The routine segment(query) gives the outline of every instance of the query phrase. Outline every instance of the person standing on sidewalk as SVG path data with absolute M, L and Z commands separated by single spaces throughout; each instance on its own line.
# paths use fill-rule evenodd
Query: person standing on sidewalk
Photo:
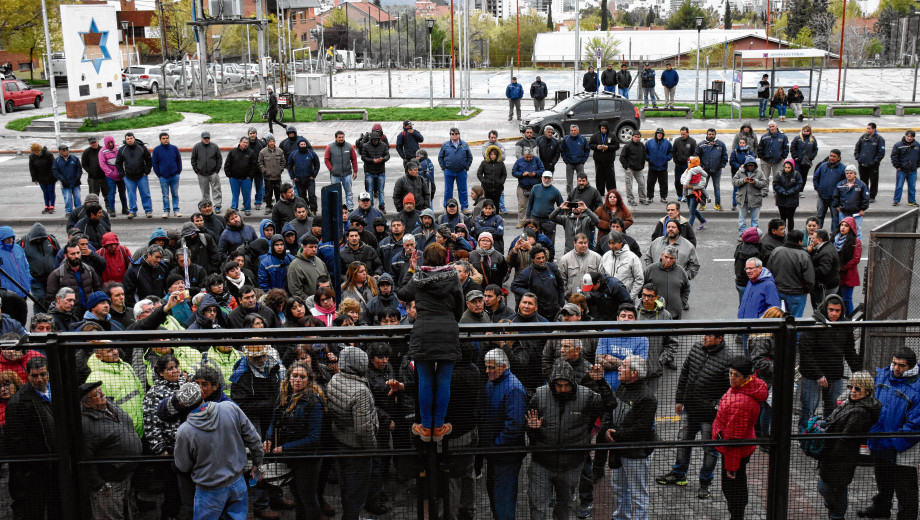
M 257 167 L 254 171 L 253 176 L 253 184 L 254 192 L 253 202 L 255 206 L 255 210 L 261 210 L 261 206 L 265 191 L 264 180 L 261 170 Z M 248 130 L 249 147 L 255 159 L 258 167 L 258 157 L 262 149 L 267 146 L 267 141 L 263 139 L 258 139 L 258 130 L 254 127 L 250 127 Z
M 589 143 L 590 148 L 594 151 L 593 155 L 596 173 L 596 183 L 597 189 L 601 192 L 606 193 L 608 189 L 616 189 L 616 183 L 614 165 L 616 156 L 616 152 L 619 148 L 619 141 L 615 135 L 610 132 L 608 121 L 602 121 L 599 125 L 599 131 L 591 136 Z M 589 204 L 589 208 L 595 208 L 598 206 Z M 568 194 L 572 193 L 570 188 Z
M 224 163 L 224 171 L 229 180 L 231 188 L 231 209 L 237 210 L 240 196 L 242 195 L 243 209 L 247 217 L 251 214 L 251 191 L 254 172 L 258 167 L 255 156 L 249 148 L 249 141 L 248 137 L 241 138 L 237 147 L 229 151 Z
M 660 202 L 665 203 L 668 194 L 667 177 L 668 164 L 671 160 L 673 156 L 673 147 L 670 141 L 666 140 L 663 128 L 657 128 L 653 139 L 648 140 L 645 145 L 646 151 L 646 156 L 649 167 L 647 186 L 647 199 L 650 203 L 654 198 L 654 188 L 657 181 L 659 187 Z M 664 73 L 661 80 L 664 81 Z
M 50 214 L 54 212 L 54 205 L 56 201 L 56 189 L 55 187 L 57 180 L 53 173 L 53 165 L 55 158 L 45 147 L 38 143 L 33 143 L 30 148 L 29 161 L 29 169 L 32 182 L 39 185 L 43 193 L 44 207 L 42 214 Z M 114 209 L 109 212 L 114 214 Z
M 722 211 L 721 204 L 721 197 L 720 182 L 722 170 L 728 163 L 728 153 L 725 144 L 720 140 L 716 138 L 716 130 L 710 127 L 707 131 L 706 140 L 698 144 L 696 154 L 700 159 L 700 165 L 707 174 L 714 185 L 715 205 L 715 211 Z M 702 201 L 704 206 L 707 201 Z
M 620 153 L 619 161 L 625 172 L 627 197 L 628 203 L 632 206 L 637 206 L 637 200 L 634 196 L 633 191 L 633 180 L 636 180 L 638 195 L 639 195 L 638 202 L 642 204 L 651 204 L 643 197 L 647 194 L 645 173 L 643 171 L 646 165 L 646 150 L 641 141 L 641 132 L 637 131 L 633 133 L 631 141 L 625 145 Z
M 837 210 L 840 219 L 853 218 L 857 226 L 857 237 L 862 240 L 861 231 L 863 217 L 871 201 L 868 194 L 869 190 L 864 182 L 856 178 L 857 168 L 853 165 L 847 165 L 845 171 L 845 179 L 839 182 L 835 189 L 832 204 Z
M 403 130 L 397 136 L 395 147 L 396 151 L 403 161 L 404 168 L 408 167 L 408 162 L 416 158 L 416 153 L 420 148 L 420 143 L 424 142 L 424 137 L 418 130 L 414 129 L 413 124 L 411 120 L 405 120 L 403 123 Z
M 588 70 L 583 76 L 582 85 L 585 92 L 597 92 L 598 88 L 598 75 L 594 70 L 594 66 L 589 66 Z
M 265 213 L 270 215 L 273 208 L 273 202 L 281 200 L 281 187 L 282 174 L 286 168 L 287 160 L 282 151 L 276 144 L 276 139 L 273 134 L 269 133 L 265 135 L 266 143 L 266 147 L 261 150 L 257 157 L 257 161 L 264 183 L 264 197 L 262 201 L 265 206 Z M 314 169 L 318 172 L 318 158 Z
M 672 69 L 671 63 L 666 63 L 666 70 L 662 72 L 661 79 L 662 86 L 664 87 L 665 93 L 665 108 L 674 108 L 674 103 L 676 88 L 679 82 L 679 76 L 676 70 Z
M 83 169 L 87 174 L 88 186 L 88 194 L 102 195 L 105 202 L 105 207 L 108 207 L 108 191 L 105 174 L 99 164 L 99 154 L 100 148 L 97 137 L 93 136 L 88 139 L 89 147 L 82 152 L 81 159 L 81 165 Z
M 137 216 L 137 193 L 140 194 L 141 202 L 147 218 L 152 218 L 152 204 L 149 187 L 148 176 L 152 168 L 152 161 L 150 152 L 142 141 L 135 138 L 133 132 L 125 133 L 124 145 L 119 149 L 116 161 L 116 167 L 124 179 L 128 196 L 129 208 L 129 220 Z
M 460 130 L 453 126 L 450 130 L 450 139 L 443 144 L 438 155 L 438 160 L 445 177 L 445 186 L 443 204 L 446 208 L 448 200 L 453 198 L 453 186 L 456 181 L 460 205 L 463 213 L 469 216 L 468 201 L 467 178 L 468 171 L 472 163 L 472 155 L 467 143 L 460 139 Z
M 683 188 L 680 181 L 683 174 L 688 168 L 688 159 L 696 153 L 697 144 L 696 140 L 690 137 L 689 130 L 686 126 L 680 128 L 680 136 L 675 138 L 672 142 L 672 156 L 674 164 L 674 180 L 675 194 L 680 201 L 684 200 L 683 193 Z
M 202 200 L 211 201 L 215 212 L 218 216 L 221 212 L 222 196 L 219 173 L 223 164 L 222 154 L 218 146 L 211 141 L 210 132 L 201 132 L 201 141 L 194 146 L 191 157 L 191 165 L 197 176 L 199 186 L 202 196 Z
M 790 155 L 803 179 L 803 186 L 807 186 L 807 179 L 808 173 L 818 152 L 818 144 L 813 134 L 811 126 L 807 124 L 802 127 L 801 132 L 794 137 L 790 145 Z M 799 196 L 804 196 L 801 192 Z
M 335 140 L 327 146 L 324 156 L 324 163 L 330 173 L 330 184 L 341 183 L 344 191 L 346 204 L 350 213 L 354 207 L 352 188 L 352 182 L 357 178 L 358 168 L 356 151 L 353 145 L 345 141 L 345 133 L 339 129 L 335 134 Z
M 509 101 L 509 110 L 508 121 L 511 121 L 516 108 L 517 120 L 521 121 L 521 100 L 524 94 L 522 86 L 517 81 L 517 77 L 511 77 L 511 83 L 506 88 L 505 96 Z
M 182 170 L 182 162 L 179 150 L 175 145 L 170 144 L 170 138 L 168 133 L 162 131 L 159 135 L 160 145 L 155 148 L 152 155 L 152 167 L 159 180 L 163 202 L 163 218 L 169 218 L 170 202 L 170 193 L 172 197 L 172 208 L 175 217 L 182 217 L 179 208 L 179 198 L 178 191 L 180 174 Z
M 845 166 L 840 162 L 841 154 L 840 149 L 831 149 L 827 161 L 820 163 L 814 172 L 812 184 L 819 197 L 816 211 L 819 227 L 823 227 L 826 213 L 830 209 L 832 220 L 831 232 L 836 231 L 840 218 L 836 208 L 833 204 L 833 199 L 837 184 L 845 178 Z
M 574 186 L 575 176 L 576 173 L 584 173 L 584 166 L 590 155 L 591 148 L 589 142 L 585 137 L 580 135 L 578 125 L 570 125 L 570 135 L 563 138 L 559 145 L 560 156 L 566 166 L 566 192 L 570 193 Z
M 530 95 L 533 100 L 534 108 L 535 111 L 542 111 L 545 107 L 545 100 L 548 96 L 548 88 L 546 83 L 542 82 L 541 77 L 537 75 L 536 81 L 531 84 L 530 89 Z
M 272 87 L 268 86 L 266 90 L 268 95 L 268 117 L 269 133 L 274 133 L 273 128 L 273 123 L 278 125 L 286 129 L 287 125 L 284 124 L 277 119 L 278 111 L 278 101 Z
M 617 72 L 612 69 L 612 64 L 608 64 L 606 70 L 603 71 L 600 78 L 603 89 L 605 92 L 616 93 L 616 80 Z
M 625 63 L 623 63 L 620 70 L 617 74 L 616 78 L 618 94 L 625 98 L 629 98 L 629 89 L 632 82 L 632 77 Z
M 869 187 L 869 202 L 874 203 L 878 192 L 879 174 L 879 166 L 885 156 L 885 140 L 878 134 L 876 123 L 871 122 L 867 124 L 866 132 L 859 139 L 855 145 L 854 156 L 858 164 L 860 180 Z
M 789 141 L 787 136 L 783 132 L 779 130 L 775 122 L 771 120 L 768 125 L 768 130 L 760 139 L 757 150 L 757 154 L 761 161 L 761 168 L 768 183 L 772 183 L 772 177 L 779 175 L 782 171 L 782 164 L 789 154 Z
M 771 87 L 768 74 L 763 74 L 760 82 L 758 82 L 757 89 L 757 95 L 759 103 L 759 120 L 764 121 L 766 118 L 766 109 L 769 104 Z
M 653 104 L 653 108 L 657 108 L 657 96 L 655 90 L 656 83 L 655 80 L 655 71 L 650 66 L 650 62 L 645 62 L 643 70 L 640 77 L 643 91 L 644 107 L 647 109 L 650 97 Z
M 64 198 L 66 216 L 69 217 L 72 211 L 82 205 L 80 195 L 80 191 L 82 172 L 82 167 L 79 160 L 74 156 L 70 155 L 68 146 L 63 145 L 58 148 L 60 153 L 53 163 L 52 170 L 56 179 L 61 182 L 63 198 Z
M 384 192 L 385 188 L 386 168 L 385 163 L 390 160 L 389 146 L 382 136 L 381 131 L 373 130 L 370 135 L 370 140 L 364 144 L 360 151 L 361 158 L 364 164 L 365 178 L 365 190 L 371 194 L 372 201 L 376 193 L 380 211 L 385 213 Z
M 907 130 L 903 139 L 892 148 L 891 161 L 896 170 L 896 185 L 893 206 L 899 206 L 904 183 L 907 182 L 908 194 L 908 206 L 916 207 L 916 183 L 918 163 L 920 163 L 920 147 L 915 140 L 915 134 L 914 130 Z

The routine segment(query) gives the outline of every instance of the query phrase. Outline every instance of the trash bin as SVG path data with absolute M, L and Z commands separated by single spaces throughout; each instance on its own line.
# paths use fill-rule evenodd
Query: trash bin
M 725 82 L 721 80 L 714 80 L 713 82 L 712 80 L 711 90 L 717 90 L 720 95 L 724 95 L 725 93 Z
M 555 92 L 555 103 L 558 103 L 570 97 L 570 92 L 566 90 L 558 90 L 556 91 Z

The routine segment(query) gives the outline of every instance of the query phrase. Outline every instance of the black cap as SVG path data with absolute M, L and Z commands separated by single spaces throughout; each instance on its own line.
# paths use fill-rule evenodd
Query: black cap
M 79 386 L 79 392 L 81 398 L 85 397 L 94 389 L 99 387 L 103 384 L 102 381 L 96 381 L 94 382 L 90 382 L 84 383 Z

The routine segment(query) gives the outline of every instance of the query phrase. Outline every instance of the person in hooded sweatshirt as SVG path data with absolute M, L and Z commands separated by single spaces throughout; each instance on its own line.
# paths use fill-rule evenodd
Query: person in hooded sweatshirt
M 750 227 L 757 227 L 758 219 L 763 201 L 763 196 L 768 184 L 766 177 L 758 167 L 756 160 L 752 154 L 745 157 L 743 167 L 732 176 L 732 184 L 737 189 L 736 198 L 738 206 L 738 214 L 739 234 L 743 233 L 748 227 L 746 223 L 750 215 Z
M 729 158 L 729 166 L 732 177 L 743 167 L 747 156 L 749 155 L 753 156 L 752 148 L 749 144 L 747 137 L 742 137 L 735 140 L 739 143 L 733 149 Z M 737 197 L 738 187 L 733 184 L 732 205 L 732 211 L 737 211 Z
M 367 192 L 371 194 L 372 198 L 376 195 L 378 200 L 378 206 L 381 211 L 385 212 L 384 192 L 386 167 L 386 163 L 390 158 L 389 148 L 388 144 L 382 137 L 382 132 L 376 129 L 371 132 L 369 140 L 360 150 L 365 172 L 365 188 Z
M 318 207 L 315 191 L 315 181 L 320 169 L 320 159 L 306 140 L 297 141 L 297 147 L 286 158 L 287 169 L 301 199 L 308 202 L 312 213 L 316 213 Z M 280 196 L 284 196 L 283 190 Z
M 33 278 L 31 274 L 29 260 L 23 247 L 15 243 L 15 235 L 11 226 L 0 226 L 0 266 L 23 288 L 27 290 L 31 288 Z M 21 290 L 6 276 L 1 276 L 0 281 L 0 288 L 8 290 L 22 297 L 26 296 L 25 292 Z
M 54 207 L 56 199 L 56 187 L 57 179 L 53 173 L 54 156 L 43 146 L 38 143 L 33 143 L 30 148 L 29 161 L 29 169 L 32 182 L 39 185 L 43 193 L 44 207 L 42 214 L 49 214 L 54 212 Z
M 398 309 L 399 302 L 396 296 L 393 278 L 389 273 L 383 273 L 377 281 L 378 290 L 378 294 L 369 301 L 366 306 L 365 315 L 368 323 L 374 325 L 378 325 L 380 321 L 380 317 L 386 308 Z
M 121 203 L 122 210 L 121 213 L 126 216 L 129 212 L 129 207 L 127 199 L 126 187 L 122 176 L 119 172 L 116 166 L 116 161 L 118 152 L 114 138 L 111 136 L 104 136 L 104 145 L 98 150 L 98 163 L 104 174 L 107 185 L 107 196 L 105 200 L 107 204 L 107 210 L 113 219 L 117 216 L 115 209 L 115 198 L 117 190 Z
M 611 132 L 609 123 L 606 121 L 599 122 L 599 131 L 591 135 L 588 145 L 592 151 L 596 170 L 596 185 L 598 190 L 603 191 L 616 188 L 616 180 L 614 163 L 617 151 L 620 147 L 619 139 Z M 593 208 L 598 205 L 588 205 Z M 571 190 L 571 186 L 566 187 Z
M 287 285 L 287 275 L 288 267 L 294 259 L 294 256 L 287 252 L 282 235 L 274 235 L 271 240 L 271 248 L 269 252 L 260 257 L 258 269 L 258 283 L 260 288 L 264 291 L 268 291 L 275 288 L 286 289 Z
M 500 147 L 493 145 L 489 145 L 485 151 L 485 158 L 480 164 L 477 171 L 477 177 L 484 191 L 485 198 L 494 201 L 500 200 L 503 194 L 504 185 L 508 175 L 507 169 L 504 160 L 504 155 Z
M 106 232 L 102 238 L 102 249 L 97 251 L 106 261 L 106 268 L 102 275 L 102 281 L 104 284 L 110 282 L 122 282 L 127 272 L 131 265 L 131 254 L 127 247 L 120 244 L 118 237 L 114 232 Z
M 32 277 L 30 292 L 39 300 L 44 298 L 48 277 L 59 265 L 56 259 L 60 246 L 55 236 L 47 232 L 43 224 L 36 222 L 25 236 L 19 240 L 19 244 L 24 250 L 29 271 Z
M 149 295 L 159 296 L 166 294 L 166 278 L 168 274 L 168 270 L 161 262 L 163 258 L 163 248 L 157 245 L 153 245 L 148 247 L 143 259 L 132 264 L 124 278 L 126 298 L 126 305 L 133 306 L 137 301 L 145 298 Z
M 115 165 L 120 175 L 124 180 L 128 197 L 129 209 L 128 218 L 133 220 L 137 215 L 137 193 L 140 194 L 141 202 L 147 218 L 152 218 L 152 204 L 149 187 L 148 176 L 152 168 L 152 159 L 149 151 L 143 142 L 135 138 L 133 132 L 126 132 L 123 146 L 119 148 L 116 158 Z
M 648 171 L 646 184 L 647 188 L 647 200 L 654 200 L 654 189 L 656 182 L 658 183 L 660 199 L 662 203 L 666 202 L 668 191 L 667 172 L 668 174 L 668 164 L 673 157 L 673 144 L 665 138 L 665 134 L 663 128 L 656 128 L 653 139 L 649 139 L 645 144 L 648 166 Z

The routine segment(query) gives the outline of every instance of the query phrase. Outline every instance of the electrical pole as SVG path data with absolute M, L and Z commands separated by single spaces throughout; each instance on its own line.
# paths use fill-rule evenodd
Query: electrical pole
M 48 18 L 46 4 L 45 0 L 42 0 L 42 10 L 43 26 L 45 35 L 46 57 L 46 68 L 48 72 L 48 76 L 50 88 L 50 93 L 52 101 L 54 129 L 57 149 L 60 150 L 61 144 L 61 140 L 55 78 L 51 64 L 52 56 L 50 34 L 48 26 Z
M 265 33 L 266 35 L 267 22 L 263 17 L 263 0 L 256 0 L 256 17 L 259 22 L 257 36 L 258 58 L 259 81 L 260 85 L 260 96 L 266 96 L 265 72 L 263 69 L 263 58 L 266 54 Z M 249 45 L 248 30 L 247 24 L 247 45 Z

